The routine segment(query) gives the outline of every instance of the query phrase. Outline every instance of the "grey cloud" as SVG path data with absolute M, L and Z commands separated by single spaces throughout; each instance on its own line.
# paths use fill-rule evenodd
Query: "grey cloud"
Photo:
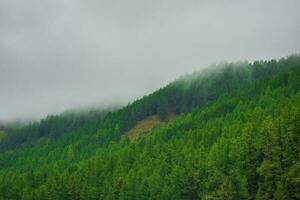
M 300 43 L 300 14 L 298 10 L 300 4 L 299 0 L 264 0 L 241 1 L 193 0 L 154 0 L 150 1 L 140 0 L 88 0 L 84 1 L 74 0 L 54 0 L 50 1 L 30 0 L 25 1 L 17 0 L 1 0 L 0 6 L 0 120 L 6 120 L 18 117 L 40 117 L 78 106 L 94 104 L 107 104 L 119 102 L 125 103 L 154 90 L 185 73 L 201 69 L 213 63 L 225 60 L 232 61 L 277 58 L 299 51 Z

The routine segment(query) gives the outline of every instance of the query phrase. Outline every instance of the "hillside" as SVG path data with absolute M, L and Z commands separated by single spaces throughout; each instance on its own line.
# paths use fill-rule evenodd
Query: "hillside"
M 25 124 L 13 123 L 7 124 L 3 128 L 7 133 L 9 137 L 4 141 L 0 144 L 0 151 L 1 151 L 21 146 L 26 146 L 37 142 L 42 139 L 48 138 L 49 139 L 53 139 L 61 137 L 64 133 L 71 132 L 77 132 L 75 131 L 86 129 L 86 131 L 92 132 L 96 131 L 99 127 L 99 121 L 108 113 L 116 109 L 112 107 L 108 107 L 110 108 L 87 110 L 81 110 L 83 109 L 65 111 L 61 114 L 57 115 L 50 115 L 43 119 Z
M 300 199 L 300 55 L 293 55 L 279 60 L 232 63 L 222 65 L 182 77 L 155 92 L 140 99 L 116 111 L 105 113 L 91 121 L 89 116 L 83 125 L 75 120 L 69 120 L 76 128 L 64 129 L 64 123 L 49 120 L 44 132 L 32 132 L 32 125 L 26 126 L 8 135 L 0 144 L 0 199 Z M 49 131 L 48 127 L 61 127 L 59 133 Z M 36 127 L 43 127 L 43 120 L 36 123 Z M 39 144 L 39 139 L 50 139 Z M 176 116 L 172 120 L 168 121 L 170 115 Z M 140 132 L 148 133 L 136 136 Z

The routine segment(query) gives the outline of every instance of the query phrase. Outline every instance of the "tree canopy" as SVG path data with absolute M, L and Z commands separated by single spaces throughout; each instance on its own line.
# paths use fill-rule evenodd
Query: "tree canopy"
M 40 121 L 7 133 L 4 139 L 0 140 L 0 199 L 140 199 L 289 199 L 300 199 L 300 55 L 293 55 L 279 60 L 232 63 L 226 63 L 208 70 L 181 77 L 159 90 L 115 111 L 85 117 L 83 121 L 75 116 L 66 119 L 62 116 L 50 116 Z M 151 129 L 147 135 L 141 135 L 133 141 L 128 140 L 128 131 L 140 121 L 157 114 L 164 123 Z M 176 116 L 174 120 L 167 121 L 170 114 Z

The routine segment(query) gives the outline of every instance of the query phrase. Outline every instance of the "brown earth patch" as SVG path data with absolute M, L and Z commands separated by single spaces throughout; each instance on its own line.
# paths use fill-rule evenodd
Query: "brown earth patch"
M 128 133 L 128 138 L 129 136 L 130 141 L 134 141 L 138 136 L 140 134 L 145 134 L 151 130 L 153 128 L 157 126 L 162 122 L 159 117 L 160 116 L 154 115 L 152 116 L 150 116 L 145 119 L 138 122 L 134 127 L 130 129 Z

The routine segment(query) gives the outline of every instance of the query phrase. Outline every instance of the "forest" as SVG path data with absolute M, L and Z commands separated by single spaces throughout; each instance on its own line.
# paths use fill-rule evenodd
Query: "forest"
M 204 70 L 183 76 L 154 92 L 132 102 L 122 108 L 104 109 L 80 113 L 73 112 L 49 116 L 43 119 L 22 126 L 10 127 L 2 126 L 0 132 L 0 199 L 7 200 L 14 199 L 35 200 L 52 199 L 96 199 L 177 199 L 230 200 L 255 199 L 268 200 L 272 199 L 285 200 L 300 199 L 300 54 L 296 54 L 277 60 L 263 60 L 252 62 L 240 62 L 224 63 L 210 67 Z M 139 122 L 156 116 L 157 124 L 137 134 L 135 140 L 129 139 L 129 133 Z

